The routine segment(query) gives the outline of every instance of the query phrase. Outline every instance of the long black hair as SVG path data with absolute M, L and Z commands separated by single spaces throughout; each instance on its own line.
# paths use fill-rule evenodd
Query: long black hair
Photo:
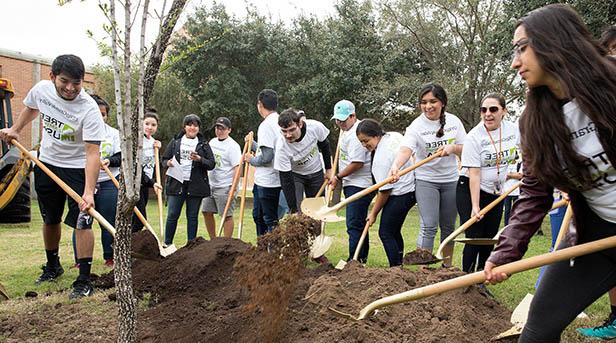
M 443 104 L 439 118 L 440 127 L 435 136 L 439 138 L 444 135 L 444 129 L 446 122 L 445 113 L 448 99 L 447 98 L 447 94 L 444 88 L 438 84 L 428 83 L 422 87 L 419 93 L 419 103 L 422 99 L 427 93 L 432 93 L 434 97 L 441 101 L 442 105 Z
M 361 133 L 369 137 L 381 137 L 385 135 L 382 125 L 375 119 L 368 118 L 362 120 L 358 125 L 356 132 L 356 134 Z
M 529 42 L 543 71 L 558 81 L 566 99 L 558 99 L 547 86 L 531 87 L 527 93 L 525 109 L 520 119 L 520 128 L 522 136 L 522 150 L 525 156 L 525 167 L 541 181 L 567 191 L 589 189 L 592 185 L 592 176 L 584 162 L 584 158 L 574 151 L 570 130 L 564 121 L 563 100 L 575 99 L 580 108 L 594 122 L 601 144 L 612 164 L 616 166 L 616 147 L 614 134 L 616 130 L 616 66 L 603 56 L 603 51 L 588 30 L 577 13 L 569 5 L 559 4 L 551 4 L 530 12 L 518 21 L 516 27 L 524 26 Z

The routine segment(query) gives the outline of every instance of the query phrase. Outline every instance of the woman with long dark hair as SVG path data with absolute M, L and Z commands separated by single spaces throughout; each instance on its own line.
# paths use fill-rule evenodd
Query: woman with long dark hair
M 466 134 L 465 128 L 459 118 L 446 111 L 447 103 L 447 94 L 442 86 L 430 83 L 423 86 L 419 93 L 419 104 L 422 114 L 418 117 L 407 127 L 402 144 L 389 173 L 396 178 L 402 165 L 414 154 L 417 162 L 439 152 L 442 153 L 441 157 L 431 161 L 416 170 L 416 196 L 420 214 L 420 231 L 417 241 L 417 247 L 432 251 L 437 230 L 441 229 L 440 237 L 442 241 L 453 232 L 457 215 L 456 206 L 456 187 L 459 175 L 456 155 L 460 156 L 462 149 L 462 144 Z M 454 246 L 453 241 L 443 249 L 444 260 L 443 264 L 446 268 L 451 266 L 451 258 Z
M 414 172 L 403 175 L 396 184 L 388 184 L 379 188 L 375 204 L 365 220 L 370 227 L 376 220 L 378 213 L 382 210 L 379 228 L 379 236 L 383 244 L 390 267 L 398 266 L 402 264 L 404 245 L 401 229 L 408 213 L 415 203 L 415 187 Z M 387 178 L 390 168 L 403 139 L 402 134 L 395 132 L 385 132 L 379 122 L 373 119 L 365 119 L 360 122 L 355 133 L 360 143 L 372 154 L 371 168 L 372 176 L 377 183 Z M 408 167 L 410 161 L 403 166 Z
M 513 207 L 509 224 L 501 235 L 498 243 L 485 266 L 486 282 L 496 283 L 508 278 L 505 273 L 493 273 L 493 267 L 520 259 L 526 250 L 530 239 L 551 207 L 554 187 L 569 193 L 574 213 L 575 230 L 570 231 L 557 249 L 616 235 L 616 136 L 616 68 L 593 38 L 576 12 L 569 5 L 553 4 L 532 11 L 518 21 L 513 38 L 513 67 L 528 84 L 526 107 L 520 119 L 521 142 L 524 167 L 520 197 Z M 528 319 L 519 342 L 556 342 L 560 340 L 560 334 L 577 315 L 616 284 L 616 248 L 607 250 L 552 264 L 547 267 L 530 308 Z

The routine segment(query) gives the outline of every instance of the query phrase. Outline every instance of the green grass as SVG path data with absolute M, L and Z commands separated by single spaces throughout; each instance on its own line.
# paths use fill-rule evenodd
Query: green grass
M 34 281 L 40 273 L 40 267 L 45 260 L 41 230 L 42 223 L 37 203 L 32 202 L 32 222 L 28 224 L 0 224 L 0 241 L 2 245 L 0 252 L 0 281 L 6 288 L 11 297 L 23 297 L 26 291 L 33 290 L 40 294 L 52 293 L 69 288 L 78 273 L 77 269 L 69 267 L 73 264 L 71 240 L 71 229 L 63 225 L 60 249 L 61 262 L 65 269 L 65 275 L 56 282 L 35 286 Z M 539 273 L 537 269 L 511 276 L 509 281 L 489 287 L 497 299 L 509 309 L 513 309 L 527 293 L 534 293 L 534 286 Z M 333 244 L 326 255 L 334 265 L 341 259 L 347 259 L 347 237 L 345 225 L 341 223 L 328 223 L 325 229 L 326 235 L 333 237 Z M 377 233 L 378 225 L 371 227 L 370 253 L 368 267 L 386 267 L 388 263 Z M 403 228 L 406 252 L 414 249 L 418 231 L 419 221 L 416 205 L 410 212 Z M 537 255 L 547 252 L 551 241 L 548 218 L 543 223 L 544 236 L 535 236 L 531 242 L 526 257 Z M 600 322 L 609 312 L 609 303 L 605 295 L 586 310 L 594 322 Z M 103 265 L 99 226 L 95 225 L 95 246 L 93 272 L 101 274 L 110 270 Z M 244 229 L 242 237 L 244 241 L 252 243 L 256 241 L 255 227 L 251 214 L 251 210 L 248 206 L 244 215 Z M 186 243 L 186 220 L 181 216 L 174 242 L 179 248 Z M 154 229 L 158 232 L 158 218 L 155 200 L 149 202 L 147 212 Z M 457 243 L 454 256 L 454 265 L 460 268 L 462 245 Z M 198 235 L 208 239 L 203 219 L 200 218 Z M 236 208 L 235 214 L 236 228 L 239 212 Z M 234 237 L 238 236 L 236 231 Z

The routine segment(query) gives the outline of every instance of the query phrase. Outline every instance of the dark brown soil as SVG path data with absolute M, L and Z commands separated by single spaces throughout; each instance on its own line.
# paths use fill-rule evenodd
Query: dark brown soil
M 455 291 L 425 299 L 386 307 L 369 318 L 358 322 L 340 318 L 326 308 L 333 307 L 341 311 L 357 315 L 362 307 L 381 297 L 462 275 L 458 269 L 422 269 L 415 271 L 399 268 L 380 269 L 363 267 L 357 263 L 350 263 L 341 272 L 329 266 L 320 266 L 315 269 L 307 269 L 308 237 L 319 232 L 319 224 L 298 216 L 283 224 L 276 234 L 260 239 L 256 248 L 235 239 L 219 238 L 209 241 L 199 238 L 165 259 L 155 260 L 134 260 L 134 286 L 142 304 L 139 316 L 139 339 L 144 342 L 375 342 L 486 342 L 491 337 L 509 328 L 509 311 L 476 287 Z M 0 334 L 14 341 L 33 341 L 32 336 L 12 321 L 27 321 L 32 312 L 27 315 L 0 322 Z M 100 340 L 100 332 L 92 336 L 93 340 Z M 114 325 L 106 327 L 110 332 L 115 330 Z M 48 321 L 59 321 L 53 315 Z M 107 341 L 113 341 L 113 335 L 109 335 Z M 104 274 L 99 281 L 109 277 Z
M 403 259 L 403 264 L 408 265 L 422 265 L 434 263 L 439 262 L 439 259 L 428 250 L 420 248 L 419 248 L 406 254 Z
M 142 258 L 155 260 L 161 258 L 158 245 L 156 239 L 150 231 L 144 229 L 132 234 L 132 249 L 134 254 Z

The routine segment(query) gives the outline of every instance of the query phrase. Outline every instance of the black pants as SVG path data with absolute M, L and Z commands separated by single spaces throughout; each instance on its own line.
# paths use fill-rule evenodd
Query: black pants
M 499 229 L 503 208 L 502 201 L 490 211 L 478 222 L 469 227 L 465 232 L 467 238 L 491 238 L 495 236 Z M 463 250 L 462 270 L 468 273 L 483 269 L 486 261 L 494 247 L 490 245 L 476 245 L 466 244 Z M 468 177 L 461 176 L 458 181 L 456 197 L 458 211 L 460 218 L 460 224 L 462 224 L 470 219 L 472 208 L 469 180 Z M 499 196 L 480 191 L 480 208 L 484 208 Z
M 528 319 L 521 336 L 518 342 L 559 342 L 561 333 L 577 315 L 609 290 L 616 286 L 616 247 L 598 252 L 575 258 L 572 267 L 569 260 L 548 265 L 544 273 L 536 293 L 531 304 Z M 598 217 L 586 204 L 582 204 L 581 209 L 578 213 L 584 214 L 575 220 L 583 223 L 584 231 L 579 231 L 579 244 L 616 235 L 616 223 L 608 222 Z M 569 246 L 568 241 L 564 239 L 560 244 L 559 249 Z
M 140 190 L 140 197 L 136 205 L 136 206 L 147 220 L 147 214 L 146 207 L 148 202 L 149 192 L 149 187 L 141 185 Z M 132 232 L 137 232 L 143 229 L 144 225 L 139 219 L 136 214 L 133 213 L 132 222 Z
M 390 195 L 382 210 L 379 228 L 379 236 L 383 244 L 388 260 L 390 267 L 402 265 L 402 260 L 404 251 L 404 242 L 401 232 L 403 224 L 409 211 L 416 203 L 415 192 L 410 192 L 402 195 Z
M 304 193 L 307 198 L 311 198 L 315 196 L 320 188 L 324 182 L 324 175 L 322 171 L 317 172 L 312 174 L 307 175 L 303 175 L 293 172 L 295 189 L 296 200 L 298 205 L 298 211 L 300 205 L 304 198 Z

